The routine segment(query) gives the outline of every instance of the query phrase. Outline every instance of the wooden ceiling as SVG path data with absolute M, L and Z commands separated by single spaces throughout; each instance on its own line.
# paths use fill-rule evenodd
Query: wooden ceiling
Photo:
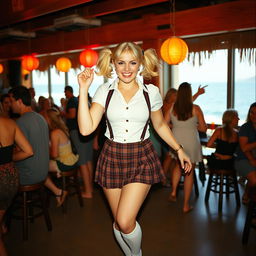
M 172 1 L 168 0 L 146 0 L 144 1 L 132 0 L 23 0 L 14 0 L 10 1 L 0 1 L 0 8 L 1 12 L 0 19 L 0 60 L 18 58 L 25 54 L 32 53 L 43 54 L 81 49 L 91 45 L 103 46 L 129 40 L 134 41 L 138 41 L 149 42 L 162 40 L 170 36 L 172 32 L 170 28 L 171 18 L 170 12 L 173 10 Z M 255 29 L 256 5 L 256 0 L 221 0 L 217 1 L 209 0 L 176 0 L 175 7 L 175 31 L 177 36 L 192 36 L 211 33 L 219 33 L 225 31 L 233 31 L 251 29 Z M 101 22 L 100 26 L 74 26 L 63 28 L 56 28 L 54 21 L 61 17 L 66 17 L 70 15 L 74 15 L 91 20 L 96 18 Z M 21 32 L 21 34 L 16 34 L 12 31 Z

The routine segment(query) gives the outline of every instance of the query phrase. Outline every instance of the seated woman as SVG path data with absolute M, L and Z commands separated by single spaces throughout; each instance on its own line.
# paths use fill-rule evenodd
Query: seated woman
M 50 131 L 50 156 L 53 160 L 50 160 L 49 169 L 50 172 L 57 172 L 57 177 L 60 177 L 60 173 L 75 168 L 78 160 L 78 156 L 73 154 L 70 140 L 69 135 L 68 129 L 63 121 L 59 111 L 55 109 L 49 109 L 47 112 L 47 119 Z M 67 191 L 63 191 L 57 187 L 55 185 L 52 181 L 49 176 L 48 176 L 45 182 L 45 186 L 51 190 L 55 194 L 57 202 L 57 206 L 61 206 L 63 203 L 67 194 Z
M 3 218 L 6 211 L 13 199 L 18 190 L 19 182 L 18 172 L 14 165 L 14 161 L 18 161 L 29 157 L 33 155 L 33 149 L 20 129 L 14 121 L 8 118 L 0 116 L 0 256 L 8 255 L 7 254 L 2 237 L 2 233 L 6 232 L 6 228 L 3 223 Z M 14 150 L 15 145 L 20 150 Z
M 243 203 L 247 203 L 249 201 L 248 194 L 249 187 L 256 187 L 256 101 L 250 106 L 247 117 L 247 122 L 240 127 L 239 134 L 239 146 L 237 152 L 237 157 L 235 161 L 235 168 L 241 176 L 246 177 L 248 181 L 243 198 Z
M 212 154 L 208 159 L 208 165 L 210 169 L 225 169 L 229 170 L 234 168 L 233 163 L 234 165 L 234 154 L 236 150 L 238 143 L 238 132 L 236 128 L 238 125 L 238 121 L 239 119 L 237 111 L 232 109 L 228 109 L 223 113 L 222 120 L 222 126 L 217 128 L 216 129 L 207 144 L 207 147 L 216 147 L 215 153 Z

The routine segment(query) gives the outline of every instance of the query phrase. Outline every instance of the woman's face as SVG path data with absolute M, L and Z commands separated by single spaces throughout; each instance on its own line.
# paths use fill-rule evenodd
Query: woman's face
M 239 126 L 238 125 L 238 123 L 240 119 L 238 115 L 234 115 L 232 122 L 232 126 L 235 127 Z
M 5 97 L 2 103 L 3 108 L 5 112 L 9 112 L 11 107 L 11 101 L 10 97 Z
M 250 119 L 253 124 L 256 124 L 256 107 L 252 107 L 249 114 Z
M 117 58 L 114 62 L 116 72 L 118 77 L 123 83 L 128 84 L 134 81 L 136 77 L 140 66 L 140 62 L 128 51 L 126 51 L 122 53 L 119 58 Z

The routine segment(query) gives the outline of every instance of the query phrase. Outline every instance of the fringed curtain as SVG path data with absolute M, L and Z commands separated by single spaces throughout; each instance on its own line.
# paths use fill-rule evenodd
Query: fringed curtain
M 197 54 L 199 58 L 199 65 L 203 65 L 203 60 L 209 58 L 214 51 L 222 49 L 238 49 L 240 56 L 240 61 L 247 61 L 251 64 L 256 62 L 256 30 L 251 30 L 249 31 L 237 32 L 206 36 L 199 37 L 193 38 L 185 39 L 189 49 L 188 59 L 192 61 L 195 65 L 195 61 Z

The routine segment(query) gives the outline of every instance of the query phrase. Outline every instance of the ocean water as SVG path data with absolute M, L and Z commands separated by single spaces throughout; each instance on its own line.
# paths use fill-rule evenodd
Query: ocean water
M 227 87 L 226 83 L 220 82 L 216 82 L 212 83 L 209 83 L 205 90 L 205 94 L 199 96 L 195 102 L 195 104 L 198 104 L 201 108 L 204 114 L 206 122 L 209 123 L 221 124 L 221 118 L 223 113 L 226 109 L 227 95 Z M 256 101 L 256 77 L 251 77 L 253 78 L 242 80 L 237 80 L 235 87 L 235 101 L 234 108 L 238 111 L 240 119 L 239 124 L 240 126 L 245 122 L 247 114 L 250 104 Z M 60 98 L 65 97 L 64 92 L 64 85 L 55 83 L 52 92 L 52 96 L 54 100 L 55 104 L 60 105 Z M 35 86 L 36 96 L 36 100 L 40 95 L 48 97 L 48 87 L 44 84 L 38 84 Z M 97 88 L 103 81 L 97 81 L 92 84 L 89 91 L 90 95 L 93 96 Z M 77 96 L 78 94 L 78 86 L 77 82 L 72 84 L 74 91 L 74 95 Z M 197 90 L 199 83 L 194 82 L 192 85 L 192 90 L 194 94 Z

